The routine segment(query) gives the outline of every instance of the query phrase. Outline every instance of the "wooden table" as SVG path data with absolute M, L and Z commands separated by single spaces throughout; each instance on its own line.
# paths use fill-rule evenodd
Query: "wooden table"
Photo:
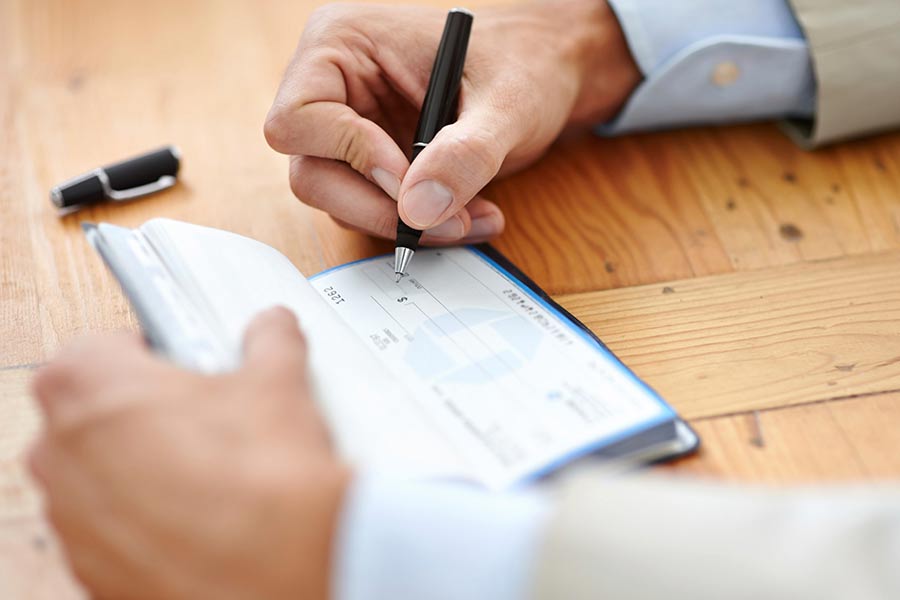
M 900 463 L 900 134 L 888 134 L 811 153 L 801 152 L 768 123 L 602 139 L 587 135 L 560 142 L 533 169 L 491 185 L 485 193 L 503 206 L 510 224 L 497 246 L 608 342 L 609 346 L 688 418 L 704 439 L 701 454 L 664 468 L 725 480 L 779 483 L 898 477 Z M 313 4 L 295 1 L 91 2 L 0 0 L 0 360 L 0 598 L 80 598 L 64 568 L 57 547 L 41 518 L 37 495 L 25 477 L 20 457 L 39 424 L 27 393 L 31 372 L 71 338 L 83 332 L 136 326 L 116 285 L 79 232 L 81 219 L 135 226 L 152 216 L 165 216 L 228 229 L 257 238 L 280 249 L 306 273 L 389 249 L 385 244 L 339 229 L 327 217 L 299 204 L 287 188 L 287 160 L 266 148 L 261 125 L 287 60 Z M 60 219 L 46 197 L 52 184 L 92 167 L 171 141 L 185 154 L 182 181 L 174 190 L 133 204 L 95 208 Z M 565 247 L 544 241 L 558 231 L 569 232 Z

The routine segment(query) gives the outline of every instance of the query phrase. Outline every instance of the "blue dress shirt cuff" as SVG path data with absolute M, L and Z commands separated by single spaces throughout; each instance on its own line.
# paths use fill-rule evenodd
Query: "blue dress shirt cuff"
M 755 0 L 751 2 L 735 2 L 731 0 L 609 0 L 622 28 L 634 58 L 645 78 L 613 121 L 597 128 L 602 135 L 636 130 L 702 123 L 715 123 L 789 116 L 808 117 L 814 112 L 815 96 L 814 74 L 807 44 L 786 0 Z
M 345 502 L 335 552 L 332 589 L 337 600 L 396 600 L 400 598 L 425 598 L 445 600 L 488 598 L 495 600 L 519 600 L 528 596 L 530 576 L 549 509 L 549 502 L 539 493 L 496 494 L 449 483 L 422 483 L 365 477 L 355 482 Z

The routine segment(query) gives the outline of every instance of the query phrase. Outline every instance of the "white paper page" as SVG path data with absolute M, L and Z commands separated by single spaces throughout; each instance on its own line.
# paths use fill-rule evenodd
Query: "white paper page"
M 558 462 L 634 430 L 673 417 L 672 410 L 592 340 L 472 248 L 417 251 L 409 275 L 396 284 L 391 258 L 382 257 L 339 267 L 311 278 L 309 282 L 376 354 L 385 368 L 415 391 L 419 405 L 442 434 L 489 487 L 501 488 L 529 477 Z
M 263 309 L 277 305 L 285 306 L 294 311 L 308 340 L 309 358 L 316 395 L 343 455 L 354 464 L 417 476 L 465 477 L 460 460 L 450 452 L 444 441 L 426 427 L 409 390 L 390 375 L 286 258 L 271 247 L 251 239 L 224 231 L 163 219 L 155 219 L 142 226 L 142 231 L 180 279 L 190 278 L 180 283 L 193 294 L 202 294 L 202 302 L 221 328 L 225 347 L 230 349 L 230 358 L 223 369 L 239 366 L 243 333 L 250 320 Z

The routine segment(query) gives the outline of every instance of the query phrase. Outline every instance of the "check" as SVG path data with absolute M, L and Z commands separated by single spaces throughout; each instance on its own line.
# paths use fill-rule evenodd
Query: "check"
M 342 266 L 310 278 L 311 283 L 392 374 L 412 389 L 421 391 L 416 397 L 420 408 L 465 459 L 489 478 L 518 479 L 540 470 L 562 455 L 576 453 L 611 436 L 673 417 L 672 410 L 594 339 L 519 282 L 483 252 L 471 247 L 418 251 L 410 274 L 396 283 L 391 258 L 381 257 Z
M 259 311 L 276 304 L 294 310 L 307 337 L 313 390 L 340 453 L 358 467 L 388 469 L 410 476 L 456 478 L 499 489 L 527 481 L 587 453 L 634 460 L 651 460 L 690 451 L 697 439 L 661 398 L 627 369 L 593 334 L 549 299 L 490 246 L 419 250 L 408 275 L 396 283 L 391 259 L 378 257 L 344 265 L 307 279 L 283 255 L 267 245 L 227 232 L 158 218 L 134 230 L 104 224 L 86 227 L 88 237 L 105 259 L 134 306 L 149 339 L 160 352 L 187 368 L 215 373 L 241 367 L 241 340 L 247 324 Z

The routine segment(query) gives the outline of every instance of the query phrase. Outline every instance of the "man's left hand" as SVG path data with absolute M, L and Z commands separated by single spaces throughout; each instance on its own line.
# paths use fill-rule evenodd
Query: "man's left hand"
M 247 330 L 242 369 L 226 375 L 206 376 L 183 371 L 151 353 L 135 333 L 89 340 L 69 349 L 35 376 L 34 393 L 45 414 L 45 430 L 31 453 L 31 469 L 46 492 L 46 511 L 61 539 L 74 572 L 95 597 L 172 599 L 327 598 L 332 537 L 349 473 L 336 458 L 309 389 L 305 342 L 292 313 L 276 308 L 259 316 Z

